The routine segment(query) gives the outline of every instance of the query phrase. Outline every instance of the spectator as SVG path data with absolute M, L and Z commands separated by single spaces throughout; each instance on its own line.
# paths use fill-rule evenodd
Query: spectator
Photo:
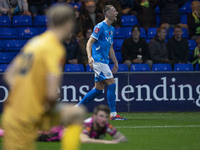
M 40 15 L 45 15 L 45 12 L 50 5 L 52 4 L 52 0 L 38 0 L 40 1 L 36 0 L 28 0 L 29 8 L 29 9 L 33 16 Z
M 117 11 L 118 12 L 117 19 L 117 20 L 113 22 L 112 26 L 117 27 L 123 26 L 122 25 L 121 20 L 122 12 L 120 3 L 116 0 L 99 0 L 99 2 L 97 4 L 98 11 L 102 13 L 102 11 L 106 5 L 113 5 Z
M 156 24 L 156 16 L 155 9 L 158 3 L 158 0 L 135 0 L 134 3 L 134 9 L 137 13 L 138 19 L 140 23 L 140 26 L 144 28 L 145 28 L 146 32 L 147 31 L 149 27 L 154 27 L 158 26 Z
M 161 21 L 161 27 L 163 27 L 167 29 L 169 29 L 169 27 L 173 27 L 178 24 L 183 28 L 187 28 L 187 25 L 185 24 L 180 24 L 180 15 L 179 8 L 183 6 L 187 0 L 159 0 L 160 15 Z
M 80 13 L 81 15 L 86 14 L 87 10 L 86 7 L 86 3 L 90 1 L 93 1 L 95 4 L 97 6 L 98 0 L 82 0 L 81 2 Z M 98 11 L 98 10 L 96 11 L 102 13 L 102 11 Z M 99 8 L 95 8 L 97 9 Z
M 86 49 L 86 45 L 88 41 L 88 38 L 89 40 L 91 33 L 92 35 L 93 29 L 92 27 L 86 27 L 88 28 L 84 29 L 83 33 L 83 37 L 79 39 L 79 43 L 81 52 L 81 65 L 82 63 L 85 67 L 88 63 L 88 61 Z
M 123 63 L 128 65 L 129 68 L 133 62 L 135 64 L 145 63 L 149 65 L 151 69 L 153 63 L 151 62 L 153 61 L 149 60 L 149 50 L 147 42 L 144 39 L 140 38 L 140 29 L 138 25 L 134 25 L 132 29 L 132 36 L 129 38 L 124 40 L 124 42 L 122 46 L 122 53 Z
M 0 0 L 0 11 L 2 14 L 3 15 L 9 15 L 11 17 L 13 15 L 31 15 L 31 14 L 28 9 L 28 5 L 27 0 Z
M 190 38 L 195 39 L 196 39 L 200 38 L 200 2 L 198 1 L 193 1 L 191 6 L 192 10 L 192 13 L 188 14 L 187 19 L 188 29 L 190 37 Z
M 71 33 L 68 38 L 65 40 L 64 45 L 67 52 L 67 59 L 66 63 L 69 64 L 78 64 L 80 59 L 80 49 L 79 45 L 76 41 L 74 37 L 73 37 Z
M 149 45 L 149 49 L 151 58 L 153 61 L 153 63 L 168 63 L 172 65 L 173 65 L 172 61 L 169 60 L 167 45 L 165 41 L 166 37 L 166 29 L 162 27 L 161 27 L 157 29 L 157 34 L 155 38 L 150 41 Z
M 74 5 L 75 15 L 75 23 L 74 32 L 76 37 L 81 35 L 78 34 L 82 34 L 81 33 L 82 28 L 81 30 L 81 25 L 80 21 L 81 23 L 80 18 L 80 12 L 78 10 L 78 6 L 76 5 Z
M 189 45 L 188 40 L 187 40 L 183 38 L 182 37 L 182 33 L 183 35 L 182 29 L 179 25 L 175 26 L 174 31 L 174 36 L 169 40 L 168 40 L 167 44 L 169 55 L 169 59 L 174 61 L 174 63 L 186 63 L 188 62 L 189 54 Z
M 87 11 L 85 14 L 81 15 L 81 21 L 82 29 L 83 29 L 90 26 L 94 27 L 97 24 L 102 21 L 103 21 L 104 17 L 103 14 L 97 12 L 96 7 L 96 5 L 94 1 L 89 1 L 85 3 Z
M 192 58 L 192 63 L 195 67 L 196 64 L 200 64 L 200 39 L 197 39 L 196 42 L 197 42 L 197 46 L 194 51 Z
M 121 7 L 123 16 L 124 15 L 130 15 L 131 13 L 132 8 L 133 10 L 133 4 L 134 0 L 116 0 L 120 3 Z
M 66 0 L 58 0 L 55 2 L 60 3 L 66 3 Z

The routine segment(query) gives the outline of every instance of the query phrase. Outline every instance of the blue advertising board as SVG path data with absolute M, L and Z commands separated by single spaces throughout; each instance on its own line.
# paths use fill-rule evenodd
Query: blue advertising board
M 171 111 L 200 111 L 200 79 L 199 77 L 200 73 L 194 72 L 190 73 L 184 72 L 179 73 L 175 72 L 166 73 L 162 72 L 134 73 L 128 72 L 126 73 L 119 73 L 115 74 L 116 88 L 116 106 L 118 112 L 147 112 L 158 111 L 162 112 Z M 83 96 L 93 88 L 94 88 L 94 73 L 68 73 L 64 75 L 62 87 L 58 88 L 58 93 L 60 93 L 60 98 L 57 100 L 60 102 L 66 102 L 78 103 L 83 97 Z M 0 113 L 2 110 L 2 105 L 6 100 L 9 94 L 9 91 L 2 79 L 3 74 L 0 74 Z M 99 104 L 107 104 L 106 92 L 107 90 L 105 87 L 104 93 L 95 99 L 94 101 L 87 105 L 88 110 L 92 111 L 94 107 Z

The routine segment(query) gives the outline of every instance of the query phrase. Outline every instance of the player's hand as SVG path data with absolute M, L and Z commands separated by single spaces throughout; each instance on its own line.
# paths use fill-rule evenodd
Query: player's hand
M 112 71 L 113 75 L 114 74 L 117 72 L 118 68 L 118 63 L 114 64 Z
M 104 140 L 104 142 L 102 143 L 107 144 L 116 144 L 120 142 L 117 140 Z
M 24 11 L 24 15 L 32 16 L 30 15 L 32 14 L 28 11 Z
M 91 69 L 93 69 L 93 64 L 94 60 L 92 56 L 88 58 L 88 63 Z

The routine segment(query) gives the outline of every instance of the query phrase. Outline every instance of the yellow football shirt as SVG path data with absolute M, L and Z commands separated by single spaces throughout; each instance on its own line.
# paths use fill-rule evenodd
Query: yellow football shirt
M 56 37 L 51 31 L 46 31 L 46 32 L 30 40 L 25 46 L 19 55 L 15 59 L 15 60 L 19 66 L 18 74 L 16 76 L 14 80 L 14 84 L 4 108 L 4 114 L 7 119 L 11 119 L 14 117 L 19 120 L 30 123 L 40 123 L 41 117 L 45 111 L 44 106 L 46 99 L 47 75 L 49 73 L 59 76 L 61 75 L 62 66 L 66 56 L 64 48 L 60 41 Z

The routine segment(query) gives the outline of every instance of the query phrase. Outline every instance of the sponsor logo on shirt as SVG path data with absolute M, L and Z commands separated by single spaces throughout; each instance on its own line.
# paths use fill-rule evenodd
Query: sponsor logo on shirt
M 100 46 L 95 49 L 97 50 L 101 49 L 100 48 Z
M 93 31 L 96 33 L 98 33 L 100 29 L 101 28 L 97 28 Z

